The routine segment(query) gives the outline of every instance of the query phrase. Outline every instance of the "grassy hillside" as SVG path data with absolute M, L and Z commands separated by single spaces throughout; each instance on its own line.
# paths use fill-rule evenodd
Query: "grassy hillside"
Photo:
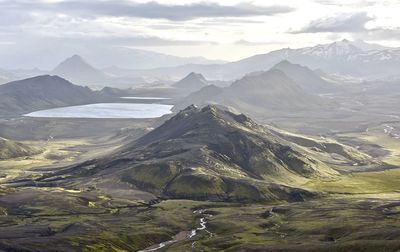
M 0 160 L 3 159 L 8 159 L 26 156 L 29 156 L 37 154 L 41 152 L 41 150 L 37 148 L 31 147 L 25 144 L 5 139 L 0 137 Z
M 341 174 L 332 167 L 343 165 L 353 166 L 354 162 L 371 162 L 369 156 L 347 146 L 326 140 L 320 141 L 300 136 L 285 134 L 259 125 L 243 114 L 238 115 L 210 105 L 201 109 L 191 106 L 184 110 L 141 138 L 128 143 L 109 155 L 74 166 L 68 167 L 59 172 L 44 177 L 41 182 L 59 180 L 66 175 L 77 181 L 97 180 L 101 178 L 101 185 L 105 190 L 111 186 L 117 188 L 127 184 L 141 190 L 162 198 L 187 199 L 222 201 L 273 201 L 277 200 L 292 201 L 303 200 L 316 195 L 312 190 L 306 189 L 304 185 L 313 180 L 332 180 Z M 333 156 L 337 159 L 335 164 L 328 162 Z

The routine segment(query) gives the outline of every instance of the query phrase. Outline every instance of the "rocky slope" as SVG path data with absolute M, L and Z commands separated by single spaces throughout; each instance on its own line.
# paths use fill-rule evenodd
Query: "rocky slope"
M 118 187 L 118 185 L 128 184 L 139 190 L 151 193 L 162 198 L 172 198 L 206 200 L 240 201 L 303 200 L 315 194 L 302 189 L 300 185 L 311 179 L 324 178 L 336 176 L 337 172 L 322 162 L 303 152 L 300 147 L 280 137 L 268 129 L 257 124 L 243 114 L 236 114 L 222 110 L 214 106 L 208 106 L 201 109 L 191 106 L 182 111 L 159 127 L 137 140 L 127 144 L 110 155 L 97 159 L 89 161 L 77 166 L 68 167 L 56 173 L 48 175 L 40 181 L 46 183 L 65 183 L 76 186 L 80 183 L 97 187 Z

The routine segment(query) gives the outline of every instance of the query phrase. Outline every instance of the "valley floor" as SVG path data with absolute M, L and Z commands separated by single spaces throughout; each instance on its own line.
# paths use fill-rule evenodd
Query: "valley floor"
M 366 195 L 334 195 L 310 201 L 297 203 L 246 204 L 218 203 L 181 200 L 168 200 L 152 205 L 145 204 L 99 194 L 95 192 L 66 190 L 61 188 L 25 188 L 2 191 L 1 204 L 0 231 L 1 235 L 0 248 L 7 251 L 135 251 L 150 247 L 155 244 L 173 239 L 175 235 L 180 234 L 181 238 L 162 249 L 169 251 L 301 251 L 396 251 L 400 248 L 400 197 L 399 193 Z M 190 231 L 200 226 L 201 218 L 206 218 L 206 229 L 197 230 L 197 235 L 190 239 Z M 202 208 L 205 212 L 194 212 Z
M 393 166 L 391 170 L 357 171 L 326 181 L 317 180 L 307 182 L 304 187 L 320 193 L 320 197 L 304 202 L 273 202 L 266 204 L 250 204 L 206 202 L 183 200 L 154 200 L 146 199 L 145 194 L 128 187 L 105 191 L 98 188 L 69 186 L 40 187 L 29 185 L 8 184 L 16 178 L 26 178 L 64 164 L 92 157 L 108 149 L 108 145 L 94 147 L 89 141 L 56 141 L 48 143 L 39 142 L 45 150 L 42 154 L 25 159 L 1 161 L 2 177 L 0 188 L 0 250 L 9 251 L 134 251 L 157 248 L 159 243 L 171 240 L 159 251 L 398 251 L 400 246 L 400 169 L 394 166 L 398 164 L 400 148 L 396 140 L 373 130 L 366 133 L 339 135 L 343 139 L 348 138 L 358 143 L 366 145 L 374 143 L 387 152 L 379 157 Z M 196 228 L 196 235 L 190 236 Z

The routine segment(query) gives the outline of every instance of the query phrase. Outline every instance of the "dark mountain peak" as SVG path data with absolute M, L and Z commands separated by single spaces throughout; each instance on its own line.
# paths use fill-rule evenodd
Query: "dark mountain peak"
M 73 168 L 74 172 L 81 170 L 87 171 L 88 166 L 94 167 L 89 176 L 96 176 L 97 172 L 111 177 L 119 176 L 122 182 L 133 184 L 138 188 L 155 194 L 162 197 L 204 200 L 271 200 L 275 199 L 292 200 L 294 195 L 300 195 L 299 199 L 313 195 L 308 192 L 298 188 L 293 183 L 293 187 L 287 186 L 287 182 L 302 180 L 316 176 L 329 176 L 336 173 L 321 162 L 301 153 L 301 149 L 283 139 L 267 128 L 258 125 L 245 115 L 232 113 L 212 104 L 201 109 L 194 106 L 190 106 L 184 109 L 160 126 L 139 139 L 128 144 L 115 151 L 112 155 Z
M 199 108 L 195 105 L 193 104 L 189 106 L 179 112 L 180 113 L 190 113 L 194 112 L 199 111 Z
M 252 122 L 250 118 L 242 114 L 236 114 L 222 108 L 217 105 L 210 104 L 205 106 L 201 109 L 194 105 L 191 105 L 186 108 L 182 110 L 175 116 L 177 118 L 171 118 L 174 120 L 180 120 L 184 118 L 189 121 L 194 122 L 194 124 L 200 124 L 198 123 L 204 124 L 205 127 L 212 126 L 211 120 L 217 120 L 220 125 L 227 125 L 234 126 L 235 123 L 240 123 L 244 125 L 248 122 Z
M 236 114 L 221 108 L 215 105 L 208 105 L 200 109 L 194 105 L 191 105 L 182 110 L 158 128 L 143 137 L 133 144 L 136 146 L 141 146 L 160 141 L 164 141 L 168 139 L 175 139 L 184 136 L 188 137 L 194 134 L 199 136 L 198 140 L 212 139 L 211 135 L 220 134 L 224 134 L 232 131 L 245 129 L 249 131 L 258 127 L 258 125 L 245 115 L 241 114 Z

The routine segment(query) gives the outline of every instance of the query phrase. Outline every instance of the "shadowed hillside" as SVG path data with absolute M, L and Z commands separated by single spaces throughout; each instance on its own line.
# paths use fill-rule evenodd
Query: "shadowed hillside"
M 11 115 L 27 113 L 37 110 L 58 107 L 74 105 L 86 104 L 105 100 L 104 97 L 88 88 L 75 85 L 57 76 L 45 75 L 7 83 L 0 86 L 0 115 Z

